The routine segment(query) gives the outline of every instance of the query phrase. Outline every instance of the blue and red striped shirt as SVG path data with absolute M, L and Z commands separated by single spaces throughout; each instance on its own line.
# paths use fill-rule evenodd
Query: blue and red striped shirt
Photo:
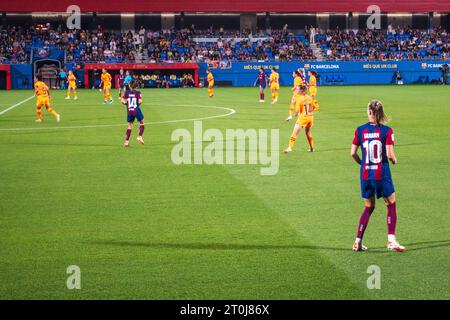
M 386 150 L 386 145 L 394 145 L 394 135 L 393 130 L 389 127 L 381 124 L 379 125 L 375 125 L 370 123 L 366 123 L 356 129 L 352 144 L 361 147 L 362 153 L 360 176 L 361 180 L 382 180 L 386 178 L 391 178 L 391 175 Z

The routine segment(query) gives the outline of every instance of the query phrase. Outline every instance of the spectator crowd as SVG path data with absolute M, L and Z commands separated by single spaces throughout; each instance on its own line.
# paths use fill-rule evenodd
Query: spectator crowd
M 387 31 L 365 29 L 356 31 L 331 30 L 325 33 L 316 35 L 316 40 L 320 45 L 327 60 L 348 60 L 352 61 L 371 60 L 409 60 L 432 59 L 449 59 L 449 48 L 450 36 L 443 28 L 436 28 L 430 32 L 408 28 L 394 28 L 389 25 Z
M 317 28 L 308 28 L 304 34 L 293 34 L 288 31 L 287 25 L 281 30 L 273 30 L 252 32 L 248 30 L 229 32 L 222 28 L 216 29 L 196 30 L 194 25 L 181 30 L 167 30 L 149 31 L 142 27 L 134 32 L 117 32 L 106 30 L 100 26 L 93 30 L 63 30 L 61 26 L 53 28 L 48 24 L 29 27 L 11 26 L 0 28 L 0 63 L 20 64 L 31 62 L 32 56 L 47 57 L 61 51 L 67 62 L 83 63 L 88 62 L 148 62 L 155 63 L 178 62 L 218 62 L 224 66 L 231 61 L 308 61 L 316 59 L 310 44 L 317 44 L 325 60 L 398 60 L 449 59 L 449 35 L 441 28 L 436 28 L 430 32 L 406 28 L 394 28 L 390 25 L 387 30 L 372 30 L 344 31 L 338 29 L 322 32 Z

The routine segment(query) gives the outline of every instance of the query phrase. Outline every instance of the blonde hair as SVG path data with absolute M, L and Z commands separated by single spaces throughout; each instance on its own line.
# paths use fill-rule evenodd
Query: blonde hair
M 377 125 L 380 125 L 381 123 L 385 123 L 389 121 L 389 119 L 385 113 L 381 101 L 377 100 L 371 100 L 368 105 L 368 109 L 370 109 L 375 118 Z

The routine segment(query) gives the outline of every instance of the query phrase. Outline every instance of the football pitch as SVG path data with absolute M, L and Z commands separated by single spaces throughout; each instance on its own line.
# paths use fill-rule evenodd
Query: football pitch
M 146 122 L 143 146 L 136 141 L 138 126 L 134 128 L 129 148 L 125 148 L 126 113 L 113 90 L 114 104 L 103 106 L 101 94 L 95 90 L 79 90 L 79 101 L 64 100 L 65 91 L 52 91 L 52 105 L 61 116 L 60 124 L 44 110 L 44 123 L 35 123 L 35 99 L 25 100 L 33 95 L 33 91 L 0 91 L 0 299 L 450 299 L 450 147 L 450 88 L 442 86 L 350 86 L 346 87 L 319 87 L 320 111 L 316 114 L 313 132 L 317 153 L 308 153 L 304 131 L 299 134 L 293 153 L 286 155 L 281 152 L 287 146 L 294 123 L 285 121 L 290 101 L 290 88 L 282 87 L 278 104 L 272 106 L 266 90 L 266 103 L 258 103 L 257 88 L 216 88 L 214 98 L 208 99 L 206 89 L 143 89 L 143 111 Z M 399 163 L 391 168 L 397 195 L 398 222 L 397 237 L 408 250 L 403 253 L 386 251 L 386 208 L 380 199 L 364 236 L 369 252 L 355 253 L 351 249 L 363 204 L 360 198 L 358 165 L 352 161 L 349 152 L 355 128 L 367 121 L 366 108 L 368 101 L 375 98 L 382 100 L 395 133 L 396 151 Z M 171 138 L 173 131 L 182 128 L 194 132 L 194 119 L 202 119 L 203 130 L 214 127 L 224 133 L 229 129 L 279 129 L 279 169 L 277 175 L 260 175 L 261 164 L 174 164 L 170 155 L 176 143 Z M 67 267 L 77 265 L 81 273 L 81 289 L 69 290 Z M 368 289 L 371 266 L 380 267 L 380 289 Z

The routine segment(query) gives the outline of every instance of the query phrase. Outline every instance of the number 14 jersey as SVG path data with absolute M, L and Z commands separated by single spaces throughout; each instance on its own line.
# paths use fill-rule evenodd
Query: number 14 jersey
M 389 127 L 381 124 L 379 125 L 375 125 L 370 123 L 366 123 L 356 129 L 352 144 L 361 147 L 362 153 L 360 176 L 361 180 L 380 180 L 391 179 L 391 175 L 386 150 L 386 145 L 394 145 L 394 135 L 393 130 Z

